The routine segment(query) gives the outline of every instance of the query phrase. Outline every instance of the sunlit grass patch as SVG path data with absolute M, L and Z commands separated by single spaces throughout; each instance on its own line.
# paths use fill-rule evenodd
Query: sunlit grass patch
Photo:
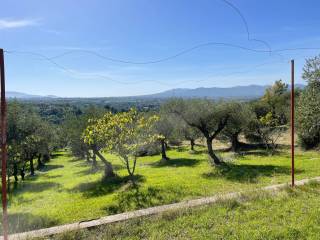
M 133 187 L 128 180 L 127 173 L 121 162 L 116 156 L 105 154 L 106 158 L 114 164 L 118 177 L 111 180 L 102 180 L 103 172 L 102 168 L 97 171 L 93 171 L 90 165 L 84 160 L 75 159 L 66 152 L 62 152 L 50 161 L 44 169 L 36 173 L 36 177 L 27 177 L 25 182 L 20 182 L 15 189 L 11 189 L 9 204 L 9 214 L 13 216 L 21 216 L 19 221 L 12 221 L 11 232 L 22 231 L 95 218 L 111 214 L 181 201 L 221 193 L 250 190 L 263 186 L 290 181 L 290 156 L 287 150 L 273 156 L 265 155 L 255 151 L 239 155 L 234 155 L 229 152 L 220 151 L 221 156 L 226 158 L 232 154 L 233 159 L 218 167 L 212 167 L 208 162 L 205 148 L 197 146 L 195 153 L 189 153 L 188 147 L 182 147 L 178 152 L 175 147 L 168 151 L 169 162 L 165 164 L 159 164 L 160 156 L 143 157 L 138 159 L 136 174 L 137 187 Z M 320 158 L 317 152 L 298 152 L 296 156 L 296 179 L 308 178 L 320 175 Z M 28 214 L 28 220 L 23 222 L 24 214 Z
M 320 204 L 319 200 L 320 194 L 320 184 L 313 183 L 293 189 L 291 188 L 286 188 L 274 194 L 267 192 L 257 192 L 241 195 L 240 198 L 226 200 L 222 200 L 215 204 L 190 209 L 171 211 L 154 216 L 145 217 L 107 225 L 88 230 L 84 230 L 58 235 L 51 238 L 54 239 L 160 239 L 266 239 L 318 239 L 320 216 Z

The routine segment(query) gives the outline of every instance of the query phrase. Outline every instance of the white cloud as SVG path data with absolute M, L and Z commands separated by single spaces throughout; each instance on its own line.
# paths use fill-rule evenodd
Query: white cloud
M 39 24 L 39 21 L 35 19 L 18 19 L 14 20 L 4 19 L 0 19 L 0 29 L 5 29 L 20 28 L 29 26 L 33 26 Z

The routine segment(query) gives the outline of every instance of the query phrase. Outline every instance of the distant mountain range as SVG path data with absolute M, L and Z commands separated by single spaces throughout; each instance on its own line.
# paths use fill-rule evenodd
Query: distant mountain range
M 8 98 L 25 99 L 35 99 L 52 98 L 56 98 L 58 97 L 53 95 L 43 96 L 39 95 L 35 95 L 24 93 L 13 91 L 7 91 L 6 93 L 6 97 Z
M 143 97 L 152 98 L 171 98 L 175 97 L 180 98 L 200 98 L 223 99 L 250 99 L 257 98 L 261 97 L 269 86 L 267 85 L 263 86 L 259 85 L 250 85 L 246 86 L 238 86 L 223 88 L 218 87 L 206 88 L 195 88 L 197 89 L 180 88 L 174 89 L 162 92 L 156 94 L 146 95 Z M 305 86 L 301 84 L 298 84 L 294 86 L 297 88 L 304 88 Z
M 261 97 L 269 86 L 267 85 L 262 86 L 260 85 L 250 85 L 246 86 L 238 86 L 222 88 L 221 87 L 203 88 L 205 87 L 192 89 L 186 88 L 178 88 L 169 90 L 154 94 L 145 95 L 130 97 L 118 97 L 124 99 L 130 98 L 139 99 L 148 99 L 152 98 L 156 99 L 175 98 L 200 98 L 223 99 L 250 99 L 257 98 Z M 6 92 L 7 98 L 26 99 L 54 99 L 60 98 L 52 95 L 45 96 L 37 95 L 33 95 L 25 93 L 10 91 Z M 295 88 L 303 88 L 306 86 L 301 84 L 297 84 Z

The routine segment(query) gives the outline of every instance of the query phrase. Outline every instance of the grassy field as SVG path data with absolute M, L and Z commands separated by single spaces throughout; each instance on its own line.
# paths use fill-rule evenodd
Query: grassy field
M 160 156 L 146 157 L 140 158 L 136 171 L 139 188 L 133 188 L 128 182 L 126 170 L 118 159 L 114 156 L 106 155 L 114 163 L 119 178 L 108 182 L 102 181 L 102 169 L 93 174 L 90 166 L 83 160 L 74 159 L 66 152 L 58 152 L 43 170 L 37 172 L 35 177 L 27 177 L 26 182 L 19 182 L 18 186 L 12 191 L 9 202 L 10 232 L 18 232 L 72 222 L 93 219 L 101 216 L 158 205 L 215 194 L 215 193 L 237 191 L 255 188 L 261 186 L 290 181 L 290 155 L 286 150 L 276 156 L 269 156 L 260 151 L 249 152 L 245 155 L 236 157 L 230 153 L 220 153 L 228 162 L 227 166 L 216 168 L 209 165 L 205 151 L 198 147 L 198 153 L 190 154 L 186 148 L 168 150 L 168 155 L 171 159 L 167 165 L 158 165 Z M 301 179 L 320 175 L 320 156 L 316 151 L 304 152 L 298 151 L 296 157 L 296 172 L 297 179 Z
M 317 182 L 292 190 L 288 188 L 280 192 L 275 196 L 265 192 L 256 193 L 248 195 L 245 194 L 237 200 L 220 201 L 218 204 L 183 210 L 167 212 L 160 215 L 131 220 L 124 222 L 105 226 L 101 226 L 94 229 L 68 233 L 56 236 L 50 239 L 60 240 L 83 239 L 89 240 L 98 239 L 158 239 L 239 239 L 262 240 L 266 239 L 273 240 L 285 239 L 300 240 L 315 240 L 319 239 L 320 226 L 320 186 Z

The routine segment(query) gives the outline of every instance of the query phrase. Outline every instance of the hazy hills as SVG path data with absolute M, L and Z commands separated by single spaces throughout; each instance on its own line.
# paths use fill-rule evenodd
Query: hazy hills
M 180 88 L 174 89 L 162 92 L 156 94 L 146 95 L 143 97 L 154 98 L 170 98 L 174 97 L 181 98 L 201 98 L 224 99 L 250 99 L 257 98 L 261 97 L 269 86 L 267 85 L 263 86 L 259 85 L 250 85 L 246 86 L 238 86 L 223 88 L 218 87 L 206 88 L 195 88 L 197 89 Z M 297 88 L 304 88 L 304 85 L 298 84 L 294 86 Z
M 29 94 L 20 92 L 12 91 L 7 91 L 6 93 L 6 97 L 8 98 L 25 99 L 34 99 L 51 98 L 57 98 L 57 96 L 51 95 L 46 96 L 36 95 Z
M 145 97 L 160 98 L 170 98 L 174 97 L 183 98 L 212 98 L 216 99 L 223 98 L 256 98 L 262 96 L 265 90 L 268 86 L 251 85 L 249 86 L 238 86 L 226 88 L 213 87 L 211 88 L 202 88 L 204 87 L 193 89 L 183 88 L 179 88 L 166 91 L 155 94 L 149 95 Z
M 186 88 L 178 88 L 169 90 L 154 94 L 144 95 L 132 97 L 118 97 L 122 99 L 122 100 L 127 98 L 142 99 L 148 99 L 152 98 L 157 99 L 174 98 L 172 97 L 183 98 L 200 98 L 223 99 L 250 99 L 257 98 L 261 97 L 264 93 L 268 85 L 260 86 L 262 85 L 249 85 L 247 86 L 238 86 L 222 88 L 220 87 L 204 88 L 204 87 L 192 89 Z M 6 94 L 7 98 L 26 99 L 24 100 L 31 99 L 47 99 L 47 100 L 60 98 L 59 97 L 51 95 L 46 96 L 36 95 L 12 91 L 8 91 Z M 295 86 L 298 88 L 304 88 L 304 85 L 298 84 Z

